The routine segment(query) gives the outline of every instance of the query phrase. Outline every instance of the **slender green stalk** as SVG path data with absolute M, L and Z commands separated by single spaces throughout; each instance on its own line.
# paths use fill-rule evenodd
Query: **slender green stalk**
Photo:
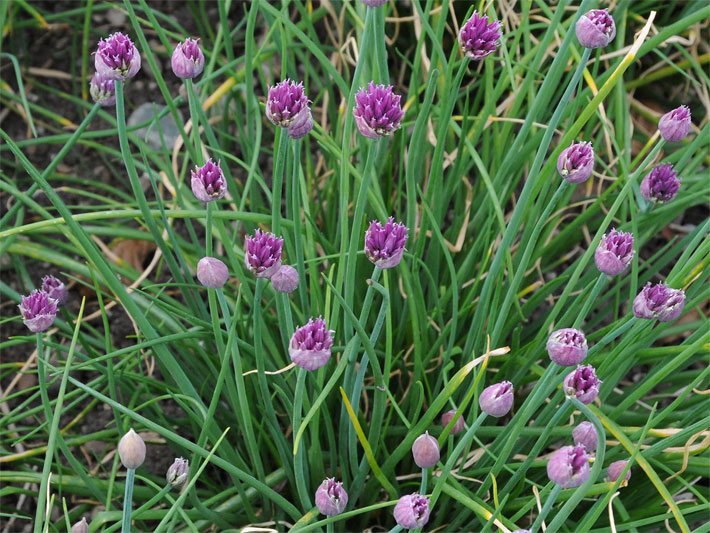
M 130 533 L 131 528 L 132 501 L 135 476 L 135 469 L 128 468 L 126 476 L 122 520 L 121 533 Z
M 553 506 L 562 489 L 560 486 L 555 484 L 551 491 L 548 495 L 544 505 L 536 519 L 531 528 L 531 533 L 536 533 L 541 526 L 546 517 L 549 513 Z
M 288 151 L 289 138 L 285 129 L 281 128 L 278 131 L 278 145 L 272 180 L 273 178 L 272 197 L 272 230 L 276 235 L 280 235 L 282 197 L 284 174 L 286 170 L 286 155 Z

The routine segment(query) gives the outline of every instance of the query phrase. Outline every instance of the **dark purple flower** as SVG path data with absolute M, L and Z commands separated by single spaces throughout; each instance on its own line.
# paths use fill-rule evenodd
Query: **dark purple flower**
M 563 389 L 566 395 L 572 397 L 576 397 L 582 404 L 588 404 L 594 401 L 598 395 L 601 382 L 597 377 L 595 370 L 591 365 L 580 365 L 565 377 L 563 383 Z
M 637 318 L 652 319 L 656 319 L 662 322 L 668 322 L 676 319 L 681 313 L 685 304 L 685 294 L 683 290 L 670 288 L 663 283 L 653 284 L 648 282 L 634 300 L 633 305 L 633 310 L 634 314 Z
M 51 275 L 47 275 L 42 278 L 42 283 L 41 290 L 47 293 L 49 297 L 55 299 L 58 305 L 62 305 L 68 300 L 68 291 L 64 283 L 57 278 Z
M 107 79 L 119 80 L 124 81 L 135 76 L 140 69 L 141 65 L 141 58 L 137 49 L 129 37 L 122 33 L 117 32 L 112 34 L 108 37 L 99 41 L 97 50 L 95 54 L 95 67 L 97 72 Z
M 482 411 L 489 415 L 497 418 L 505 416 L 513 408 L 514 395 L 514 391 L 512 383 L 508 381 L 504 381 L 490 386 L 483 390 L 479 398 L 479 404 Z
M 496 20 L 492 20 L 489 24 L 487 15 L 480 16 L 475 11 L 461 28 L 458 37 L 459 44 L 462 50 L 467 57 L 473 60 L 481 60 L 495 51 L 498 46 L 501 35 L 501 23 Z
M 669 142 L 677 142 L 683 139 L 689 134 L 691 126 L 691 113 L 687 106 L 683 105 L 662 116 L 658 125 L 658 129 L 663 139 Z
M 607 476 L 609 481 L 613 482 L 617 481 L 623 470 L 627 466 L 628 461 L 624 460 L 620 460 L 614 462 L 609 465 L 607 472 Z M 629 481 L 631 477 L 631 470 L 629 469 L 624 477 L 624 481 Z
M 315 502 L 318 509 L 321 513 L 327 516 L 334 516 L 342 513 L 347 505 L 348 499 L 348 495 L 341 482 L 336 482 L 334 478 L 329 478 L 324 480 L 318 488 L 315 494 Z
M 680 181 L 674 169 L 672 164 L 667 163 L 660 164 L 653 168 L 644 178 L 641 183 L 640 188 L 641 195 L 648 201 L 655 202 L 667 202 L 673 199 L 676 195 L 680 187 Z
M 271 278 L 281 268 L 281 259 L 283 244 L 283 239 L 271 233 L 265 232 L 257 229 L 253 236 L 247 236 L 245 240 L 245 263 L 247 268 L 258 278 Z
M 286 293 L 291 293 L 299 286 L 299 275 L 297 270 L 293 267 L 289 265 L 284 265 L 270 278 L 273 286 L 276 291 Z
M 384 5 L 389 1 L 387 0 L 362 0 L 363 3 L 367 6 L 371 8 L 374 8 L 379 7 Z
M 210 159 L 201 167 L 196 167 L 191 173 L 191 188 L 193 193 L 198 200 L 206 203 L 220 199 L 224 197 L 227 190 L 226 181 L 218 162 L 216 163 L 211 159 Z
M 288 135 L 295 139 L 300 138 L 307 134 L 313 127 L 313 122 L 309 104 L 309 100 L 305 94 L 302 82 L 296 83 L 287 79 L 269 88 L 266 106 L 266 116 L 273 124 L 287 129 Z
M 437 439 L 429 435 L 427 431 L 425 434 L 420 435 L 414 442 L 412 446 L 412 452 L 415 463 L 421 468 L 431 468 L 436 465 L 440 458 L 440 452 Z
M 197 39 L 188 38 L 176 46 L 171 57 L 171 66 L 173 71 L 176 76 L 182 79 L 191 79 L 200 75 L 204 69 L 205 59 Z
M 204 286 L 210 288 L 222 288 L 229 278 L 229 272 L 227 266 L 220 260 L 213 257 L 204 257 L 198 262 L 196 275 L 200 283 Z
M 58 301 L 50 296 L 44 290 L 34 290 L 27 296 L 22 296 L 19 307 L 24 323 L 32 333 L 36 333 L 45 331 L 52 325 L 56 317 L 58 305 Z
M 317 370 L 326 364 L 330 358 L 334 331 L 328 330 L 325 321 L 320 317 L 315 319 L 311 318 L 307 324 L 296 329 L 289 343 L 289 354 L 293 363 L 302 368 L 309 371 Z
M 430 511 L 428 498 L 417 493 L 402 496 L 398 501 L 394 509 L 394 517 L 398 525 L 405 529 L 417 529 L 423 527 L 428 522 Z
M 571 328 L 563 328 L 552 332 L 548 338 L 546 347 L 550 358 L 554 363 L 564 366 L 574 366 L 582 362 L 586 356 L 588 351 L 588 346 L 586 338 L 583 332 L 577 329 Z
M 598 435 L 595 426 L 590 422 L 584 421 L 574 428 L 572 435 L 576 446 L 577 445 L 582 445 L 590 453 L 596 450 L 598 442 Z
M 353 112 L 357 127 L 362 135 L 371 139 L 392 135 L 400 126 L 404 113 L 400 104 L 401 97 L 393 92 L 393 86 L 376 85 L 371 81 L 367 87 L 359 90 L 355 96 L 355 105 Z
M 369 260 L 379 268 L 384 269 L 396 267 L 400 262 L 403 256 L 408 236 L 408 229 L 403 224 L 394 222 L 394 218 L 390 217 L 384 225 L 377 221 L 372 221 L 365 235 L 365 253 Z
M 455 435 L 459 433 L 464 429 L 465 425 L 463 416 L 460 415 L 456 420 L 450 432 L 451 435 Z M 441 425 L 444 427 L 448 426 L 448 425 L 457 412 L 453 409 L 444 413 L 441 418 Z
M 603 236 L 598 247 L 595 252 L 595 262 L 597 267 L 600 272 L 609 276 L 614 276 L 619 274 L 626 270 L 632 261 L 634 254 L 634 239 L 632 234 L 627 232 L 621 232 L 613 229 L 608 233 Z
M 594 152 L 590 142 L 579 142 L 572 144 L 561 152 L 557 162 L 557 168 L 560 175 L 567 181 L 574 184 L 578 184 L 586 181 L 592 176 L 594 164 Z
M 104 107 L 113 106 L 115 103 L 115 81 L 97 72 L 95 72 L 90 82 L 90 93 L 94 101 Z
M 589 458 L 584 446 L 566 446 L 561 448 L 552 454 L 547 463 L 547 470 L 548 478 L 562 488 L 574 488 L 583 484 L 590 477 Z
M 580 17 L 577 22 L 575 28 L 577 37 L 580 43 L 583 47 L 593 49 L 606 47 L 614 38 L 616 34 L 616 27 L 613 19 L 605 9 L 595 9 L 588 12 Z

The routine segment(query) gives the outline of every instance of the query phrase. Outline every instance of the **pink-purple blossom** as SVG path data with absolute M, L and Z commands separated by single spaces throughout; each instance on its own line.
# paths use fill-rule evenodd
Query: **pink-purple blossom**
M 547 475 L 550 480 L 563 488 L 574 488 L 580 486 L 590 478 L 589 457 L 584 446 L 576 445 L 578 446 L 566 446 L 561 448 L 552 454 L 549 459 L 547 465 Z
M 30 294 L 21 298 L 21 302 L 18 307 L 20 311 L 25 325 L 31 332 L 36 333 L 42 332 L 48 329 L 53 323 L 56 317 L 58 308 L 58 301 L 50 296 L 43 290 L 33 290 Z
M 263 232 L 259 229 L 256 229 L 253 236 L 247 236 L 245 239 L 245 263 L 247 268 L 258 278 L 270 278 L 278 271 L 281 266 L 281 259 L 283 244 L 283 239 L 274 235 L 273 233 Z
M 648 282 L 635 298 L 633 304 L 633 313 L 637 318 L 650 319 L 656 319 L 661 322 L 668 322 L 676 319 L 681 313 L 685 304 L 685 294 L 683 290 L 670 288 L 663 283 L 652 284 Z
M 371 262 L 375 264 L 378 268 L 385 269 L 396 267 L 400 262 L 403 256 L 408 236 L 408 229 L 403 224 L 394 222 L 394 218 L 390 217 L 384 225 L 375 220 L 371 222 L 365 235 L 365 254 Z
M 360 133 L 367 138 L 374 139 L 393 134 L 400 126 L 404 113 L 400 104 L 401 96 L 394 93 L 392 86 L 378 85 L 371 81 L 367 87 L 359 90 L 355 96 L 355 105 L 353 109 L 353 115 Z
M 176 76 L 182 79 L 191 79 L 200 75 L 204 69 L 205 59 L 197 39 L 188 38 L 176 46 L 171 57 L 171 66 L 173 71 Z
M 97 50 L 95 53 L 95 68 L 98 73 L 108 79 L 124 81 L 133 77 L 137 74 L 141 67 L 141 58 L 137 49 L 129 37 L 122 33 L 117 32 L 99 41 Z
M 640 192 L 644 199 L 651 202 L 667 202 L 672 200 L 677 194 L 681 183 L 672 164 L 668 163 L 664 163 L 656 166 L 645 176 L 640 185 Z
M 613 229 L 603 236 L 595 252 L 595 264 L 600 272 L 609 276 L 615 276 L 620 274 L 628 268 L 634 256 L 634 239 L 632 234 L 627 232 L 619 231 Z
M 486 57 L 495 51 L 499 44 L 501 36 L 501 23 L 495 19 L 490 21 L 486 15 L 481 16 L 475 11 L 470 18 L 464 23 L 459 32 L 458 39 L 460 47 L 466 56 L 473 60 L 480 60 Z
M 334 331 L 328 329 L 326 323 L 322 317 L 311 318 L 308 323 L 296 329 L 289 343 L 289 354 L 292 362 L 301 368 L 310 371 L 317 370 L 326 364 L 330 358 Z

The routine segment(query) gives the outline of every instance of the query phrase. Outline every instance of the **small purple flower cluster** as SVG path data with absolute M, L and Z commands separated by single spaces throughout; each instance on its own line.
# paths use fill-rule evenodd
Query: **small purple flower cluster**
M 42 278 L 41 288 L 33 290 L 29 295 L 21 297 L 21 302 L 18 306 L 25 326 L 33 333 L 40 333 L 46 331 L 54 323 L 59 307 L 65 304 L 68 298 L 68 291 L 63 282 L 57 278 L 51 275 L 47 275 Z

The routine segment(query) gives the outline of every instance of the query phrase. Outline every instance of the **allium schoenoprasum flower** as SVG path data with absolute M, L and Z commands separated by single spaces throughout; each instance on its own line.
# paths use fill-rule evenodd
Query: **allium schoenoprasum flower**
M 348 501 L 348 495 L 341 482 L 336 481 L 334 478 L 328 478 L 322 482 L 316 491 L 315 496 L 315 503 L 320 513 L 329 516 L 334 516 L 342 513 L 346 508 Z
M 292 362 L 301 368 L 310 371 L 316 370 L 324 366 L 330 358 L 334 331 L 328 329 L 325 321 L 320 317 L 316 318 L 311 318 L 308 323 L 296 329 L 289 343 L 289 354 Z
M 675 198 L 680 187 L 680 181 L 676 173 L 672 164 L 664 163 L 656 166 L 645 176 L 640 185 L 640 192 L 644 199 L 651 202 L 668 202 Z
M 251 271 L 257 278 L 270 278 L 280 269 L 281 265 L 283 243 L 283 239 L 274 235 L 274 234 L 257 229 L 252 236 L 245 237 L 245 262 L 247 269 Z
M 575 398 L 584 404 L 588 404 L 594 401 L 598 395 L 601 382 L 597 376 L 594 368 L 590 365 L 580 365 L 565 377 L 563 383 L 563 389 L 566 395 Z
M 582 445 L 590 453 L 595 451 L 597 447 L 598 435 L 594 424 L 588 421 L 583 421 L 573 429 L 572 435 L 575 445 Z
M 384 5 L 389 1 L 387 0 L 362 0 L 362 3 L 371 8 L 374 8 L 379 7 Z
M 118 446 L 118 452 L 121 462 L 125 468 L 135 470 L 143 464 L 146 454 L 146 445 L 142 438 L 132 428 L 120 439 Z
M 404 113 L 400 104 L 401 96 L 394 93 L 392 86 L 378 85 L 371 81 L 366 88 L 362 88 L 355 94 L 355 105 L 353 109 L 353 113 L 358 129 L 363 136 L 371 139 L 375 139 L 393 134 L 400 126 Z
M 610 14 L 605 9 L 594 9 L 581 16 L 578 20 L 575 27 L 576 35 L 580 43 L 583 47 L 593 49 L 606 47 L 614 38 L 616 34 L 616 29 L 614 21 Z
M 463 431 L 464 427 L 464 420 L 463 416 L 459 416 L 453 426 L 450 432 L 451 435 L 455 435 Z M 452 409 L 453 410 L 446 411 L 441 417 L 441 425 L 445 428 L 449 424 L 451 420 L 455 415 L 456 411 Z
M 577 184 L 584 182 L 592 176 L 594 164 L 594 152 L 590 142 L 579 142 L 572 144 L 561 152 L 558 158 L 557 165 L 558 171 L 562 178 L 570 183 Z
M 57 300 L 57 305 L 62 305 L 68 300 L 68 291 L 64 283 L 53 275 L 47 275 L 42 278 L 41 290 L 47 293 L 50 298 Z
M 289 137 L 297 139 L 306 135 L 313 128 L 313 121 L 310 109 L 310 102 L 304 91 L 302 82 L 296 83 L 287 79 L 269 88 L 266 106 L 266 116 L 273 124 L 287 129 Z
M 85 517 L 81 517 L 83 518 L 79 521 L 72 525 L 71 529 L 71 533 L 89 533 L 90 529 L 89 530 L 89 525 Z
M 685 294 L 683 290 L 670 288 L 663 283 L 652 284 L 648 282 L 635 298 L 633 304 L 633 313 L 637 318 L 650 319 L 656 319 L 661 322 L 668 322 L 676 319 L 681 313 L 685 304 Z
M 214 289 L 223 287 L 229 278 L 229 273 L 228 268 L 225 263 L 218 259 L 213 257 L 204 257 L 198 261 L 196 275 L 198 280 L 203 286 Z
M 171 66 L 173 71 L 176 76 L 182 79 L 191 79 L 200 75 L 204 69 L 205 59 L 197 39 L 190 38 L 186 38 L 186 40 L 178 44 L 175 48 L 171 57 Z
M 276 291 L 284 293 L 291 293 L 299 286 L 299 273 L 293 266 L 287 265 L 282 265 L 279 269 L 270 279 L 273 286 Z
M 658 129 L 663 139 L 669 142 L 677 142 L 683 139 L 689 134 L 691 126 L 691 114 L 689 109 L 686 105 L 682 105 L 663 115 L 659 121 Z
M 629 267 L 634 255 L 634 239 L 631 233 L 619 231 L 613 229 L 603 236 L 595 252 L 595 264 L 600 272 L 609 276 L 615 276 L 622 273 Z
M 489 415 L 497 418 L 505 416 L 512 409 L 514 400 L 514 389 L 512 383 L 508 381 L 503 381 L 485 388 L 482 392 L 479 398 L 479 405 L 482 411 Z
M 95 53 L 95 67 L 97 72 L 106 78 L 124 81 L 133 77 L 137 74 L 141 67 L 141 58 L 137 49 L 129 37 L 122 33 L 117 32 L 99 41 L 97 50 Z
M 398 525 L 405 529 L 416 529 L 421 528 L 428 522 L 430 511 L 428 498 L 417 493 L 402 496 L 398 501 L 393 511 L 394 517 Z
M 365 234 L 365 256 L 380 269 L 386 269 L 396 267 L 400 262 L 403 256 L 408 236 L 408 229 L 403 224 L 394 222 L 394 218 L 390 217 L 384 225 L 377 221 L 372 221 L 369 226 Z
M 609 481 L 614 482 L 618 479 L 626 465 L 627 465 L 628 461 L 624 460 L 620 460 L 614 462 L 610 464 L 607 470 L 607 477 Z M 629 469 L 624 478 L 625 481 L 629 481 L 631 477 L 631 470 Z
M 578 446 L 564 446 L 552 454 L 549 459 L 547 465 L 547 475 L 550 480 L 563 488 L 574 488 L 583 484 L 590 477 L 589 458 L 584 446 L 576 445 Z
M 481 16 L 475 11 L 470 18 L 466 21 L 459 31 L 458 40 L 460 47 L 466 56 L 473 60 L 480 60 L 486 57 L 495 51 L 499 44 L 501 36 L 501 23 L 496 20 L 489 21 L 486 15 Z
M 188 478 L 189 470 L 189 461 L 180 457 L 175 459 L 166 472 L 166 481 L 173 487 L 178 488 L 182 487 Z
M 416 465 L 422 468 L 431 468 L 436 465 L 440 458 L 440 452 L 437 439 L 431 436 L 427 432 L 416 438 L 412 446 L 412 454 Z
M 564 328 L 552 332 L 548 338 L 546 346 L 547 351 L 550 358 L 554 363 L 564 366 L 574 366 L 582 362 L 586 357 L 588 350 L 588 346 L 586 338 L 583 332 L 574 328 Z
M 227 190 L 226 181 L 218 161 L 216 164 L 212 159 L 209 159 L 202 167 L 196 167 L 191 173 L 191 188 L 194 195 L 198 200 L 205 203 L 217 200 L 223 198 Z
M 97 72 L 95 72 L 90 82 L 90 93 L 93 101 L 104 107 L 114 106 L 116 98 L 115 93 L 115 80 Z
M 21 302 L 18 307 L 20 311 L 25 325 L 31 332 L 36 333 L 42 332 L 48 329 L 53 323 L 57 315 L 58 303 L 56 299 L 50 297 L 47 292 L 40 290 L 33 290 L 30 294 L 21 298 Z

